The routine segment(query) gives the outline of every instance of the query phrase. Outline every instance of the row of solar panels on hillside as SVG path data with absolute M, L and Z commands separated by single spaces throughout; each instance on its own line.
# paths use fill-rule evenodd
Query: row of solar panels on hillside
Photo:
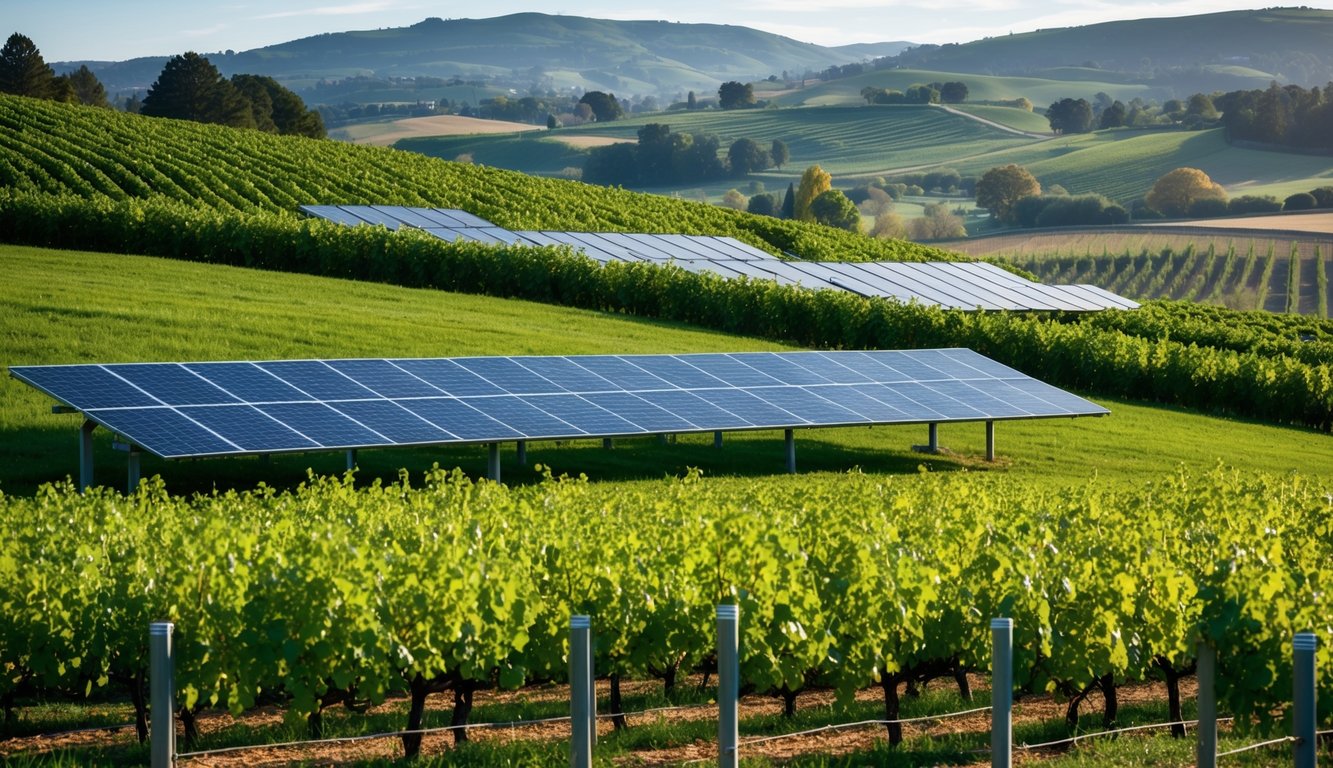
M 352 226 L 364 224 L 421 229 L 445 240 L 547 246 L 567 246 L 599 262 L 640 261 L 674 264 L 693 273 L 712 273 L 728 278 L 744 277 L 815 289 L 843 290 L 861 295 L 956 309 L 1089 311 L 1138 308 L 1135 302 L 1092 285 L 1041 285 L 984 262 L 816 262 L 782 259 L 730 237 L 658 234 L 516 231 L 500 228 L 474 215 L 458 210 L 391 206 L 321 205 L 301 207 L 309 215 Z

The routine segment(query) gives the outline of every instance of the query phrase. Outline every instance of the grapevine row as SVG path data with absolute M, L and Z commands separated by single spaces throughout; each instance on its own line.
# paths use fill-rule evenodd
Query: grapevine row
M 884 687 L 886 719 L 895 718 L 900 683 L 989 665 L 988 616 L 1015 618 L 1015 680 L 1025 691 L 1080 691 L 1187 672 L 1200 639 L 1218 648 L 1220 698 L 1233 715 L 1265 721 L 1288 694 L 1291 632 L 1309 630 L 1333 641 L 1333 618 L 1324 601 L 1333 577 L 1333 507 L 1329 489 L 1295 477 L 1256 476 L 1220 469 L 1203 476 L 1178 475 L 1136 491 L 1040 491 L 998 478 L 954 477 L 890 479 L 850 475 L 782 485 L 753 479 L 704 484 L 691 477 L 619 488 L 556 480 L 515 489 L 434 470 L 423 483 L 355 488 L 350 478 L 315 480 L 300 489 L 177 497 L 150 481 L 134 496 L 48 485 L 33 498 L 0 498 L 1 697 L 32 690 L 77 694 L 108 685 L 140 686 L 146 671 L 145 629 L 152 619 L 176 622 L 176 679 L 187 726 L 202 707 L 242 712 L 262 701 L 283 700 L 291 721 L 314 724 L 327 706 L 376 704 L 391 694 L 452 690 L 466 701 L 478 687 L 509 686 L 563 678 L 568 616 L 591 615 L 601 674 L 668 677 L 708 661 L 715 604 L 742 606 L 742 682 L 756 690 L 795 697 L 812 685 L 835 689 L 844 701 L 870 684 Z M 1323 653 L 1319 677 L 1323 718 L 1333 714 L 1333 658 Z

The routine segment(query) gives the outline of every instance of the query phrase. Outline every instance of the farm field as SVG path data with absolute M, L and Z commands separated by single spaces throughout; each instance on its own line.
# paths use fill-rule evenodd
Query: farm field
M 1127 102 L 1136 97 L 1153 98 L 1153 89 L 1147 85 L 1087 80 L 1075 81 L 1053 78 L 981 75 L 927 70 L 901 69 L 887 69 L 825 82 L 808 81 L 806 87 L 786 92 L 773 100 L 782 106 L 849 106 L 866 103 L 860 91 L 867 86 L 905 91 L 910 85 L 937 82 L 962 81 L 968 86 L 968 100 L 978 102 L 1011 100 L 1026 96 L 1036 106 L 1042 108 L 1062 98 L 1091 98 L 1096 92 L 1106 92 L 1114 98 Z
M 719 135 L 723 151 L 738 138 L 750 138 L 765 146 L 777 138 L 787 143 L 791 156 L 788 167 L 729 182 L 733 186 L 754 178 L 775 187 L 797 178 L 807 165 L 819 164 L 836 178 L 879 176 L 892 169 L 953 163 L 962 158 L 1023 145 L 1034 141 L 933 107 L 905 106 L 881 106 L 861 108 L 819 107 L 796 109 L 676 112 L 559 129 L 542 134 L 554 138 L 566 133 L 634 139 L 643 124 L 666 123 L 673 132 L 704 132 Z M 395 144 L 397 148 L 449 159 L 469 152 L 480 161 L 485 156 L 503 167 L 527 171 L 522 137 L 473 139 L 450 137 L 437 139 L 409 139 Z M 510 150 L 516 152 L 515 159 L 501 164 Z
M 402 139 L 429 136 L 496 134 L 509 134 L 542 129 L 537 126 L 528 124 L 451 115 L 408 118 L 389 121 L 362 123 L 340 129 L 338 138 L 360 144 L 390 146 Z

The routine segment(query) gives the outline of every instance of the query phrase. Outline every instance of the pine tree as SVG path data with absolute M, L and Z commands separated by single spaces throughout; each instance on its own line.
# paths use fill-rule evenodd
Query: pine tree
M 794 219 L 795 189 L 794 184 L 789 183 L 781 208 L 781 219 Z
M 302 99 L 295 93 L 268 76 L 240 74 L 233 76 L 231 82 L 255 104 L 253 110 L 257 128 L 286 135 L 298 135 L 322 139 L 326 134 L 321 116 L 317 111 L 308 109 Z
M 64 92 L 57 84 L 54 72 L 45 62 L 34 42 L 22 34 L 14 32 L 0 50 L 0 92 L 45 99 L 56 99 Z
M 105 89 L 96 76 L 87 66 L 83 65 L 77 70 L 59 78 L 68 84 L 72 91 L 76 101 L 85 105 L 100 107 L 110 107 Z
M 142 104 L 141 113 L 148 116 L 167 117 L 246 128 L 255 128 L 250 101 L 217 71 L 208 59 L 194 52 L 187 52 L 168 61 L 158 79 L 149 90 Z

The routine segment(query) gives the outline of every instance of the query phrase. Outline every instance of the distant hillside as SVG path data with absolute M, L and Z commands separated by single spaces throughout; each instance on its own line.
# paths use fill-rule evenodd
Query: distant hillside
M 1136 80 L 1182 93 L 1254 87 L 1254 78 L 1269 78 L 1310 87 L 1333 80 L 1333 11 L 1303 8 L 1227 12 L 1175 18 L 1131 20 L 994 37 L 964 44 L 916 47 L 892 59 L 892 66 L 963 73 L 1025 75 L 1074 79 L 1057 73 L 1071 67 L 1103 71 L 1105 75 L 1082 73 L 1077 79 L 1115 80 L 1115 72 L 1132 74 Z
M 485 19 L 428 19 L 409 27 L 324 34 L 258 49 L 210 57 L 225 75 L 241 72 L 269 75 L 287 83 L 358 75 L 509 78 L 514 84 L 611 90 L 619 95 L 656 94 L 670 96 L 689 90 L 713 93 L 722 81 L 760 79 L 787 71 L 795 74 L 900 52 L 907 43 L 887 43 L 828 48 L 741 26 L 591 19 L 582 17 L 524 13 Z M 167 59 L 160 57 L 118 62 L 70 62 L 57 65 L 58 72 L 87 63 L 112 91 L 150 86 Z

